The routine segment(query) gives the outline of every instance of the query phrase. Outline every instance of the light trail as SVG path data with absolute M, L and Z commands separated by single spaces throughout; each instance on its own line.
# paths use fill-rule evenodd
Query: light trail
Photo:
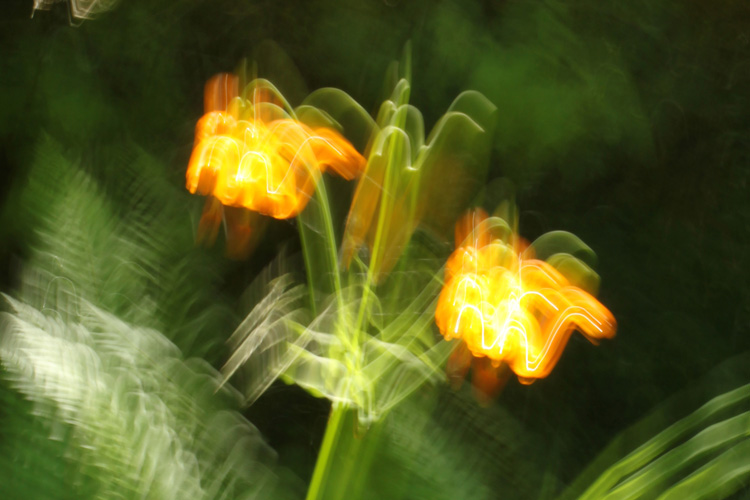
M 591 341 L 614 336 L 616 325 L 613 315 L 589 293 L 572 285 L 564 275 L 547 262 L 533 258 L 523 240 L 512 234 L 506 240 L 494 238 L 483 213 L 472 213 L 457 224 L 456 233 L 458 247 L 447 261 L 445 284 L 438 301 L 435 321 L 446 340 L 461 339 L 473 356 L 490 358 L 494 367 L 506 363 L 524 384 L 547 376 L 557 363 L 570 336 L 576 329 Z

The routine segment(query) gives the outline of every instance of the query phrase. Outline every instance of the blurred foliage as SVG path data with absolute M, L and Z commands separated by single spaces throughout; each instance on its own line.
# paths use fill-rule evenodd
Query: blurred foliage
M 670 398 L 649 415 L 616 437 L 600 455 L 567 490 L 561 499 L 640 498 L 681 499 L 734 498 L 733 493 L 742 494 L 750 475 L 748 464 L 748 420 L 750 416 L 750 387 L 747 383 L 749 362 L 747 353 L 733 357 L 721 364 L 701 381 Z M 672 423 L 675 416 L 681 417 Z
M 162 331 L 189 356 L 199 356 L 214 362 L 220 359 L 223 339 L 215 329 L 231 324 L 231 310 L 217 299 L 215 288 L 219 270 L 203 251 L 193 248 L 193 222 L 183 209 L 187 198 L 179 188 L 166 182 L 151 157 L 136 147 L 120 150 L 109 165 L 100 168 L 99 174 L 107 181 L 99 183 L 82 169 L 76 167 L 62 154 L 60 144 L 44 134 L 39 140 L 24 189 L 17 191 L 5 207 L 19 225 L 34 229 L 33 252 L 24 266 L 35 270 L 35 278 L 21 280 L 21 293 L 41 308 L 47 296 L 65 292 L 91 302 L 122 319 Z
M 71 496 L 77 498 L 218 498 L 225 494 L 233 498 L 281 498 L 293 489 L 287 482 L 278 486 L 272 469 L 275 456 L 256 429 L 239 413 L 240 395 L 229 388 L 220 391 L 221 375 L 205 360 L 217 358 L 216 328 L 232 316 L 211 291 L 214 274 L 199 251 L 190 249 L 190 218 L 180 217 L 175 188 L 161 182 L 146 154 L 135 150 L 131 163 L 111 173 L 124 197 L 110 197 L 87 173 L 65 158 L 58 143 L 44 134 L 39 140 L 27 184 L 16 202 L 17 216 L 37 229 L 34 250 L 23 266 L 16 299 L 5 296 L 7 312 L 3 315 L 0 359 L 2 363 L 4 414 L 0 421 L 3 492 L 7 498 Z M 34 475 L 46 472 L 38 485 Z
M 0 223 L 1 289 L 41 314 L 42 299 L 25 284 L 29 268 L 77 280 L 75 293 L 116 324 L 164 334 L 173 360 L 203 357 L 216 369 L 224 359 L 223 343 L 247 311 L 240 306 L 242 291 L 283 247 L 296 253 L 295 226 L 281 222 L 270 226 L 265 241 L 247 263 L 226 263 L 220 252 L 193 249 L 192 238 L 201 203 L 182 192 L 195 123 L 202 113 L 202 82 L 262 48 L 261 40 L 272 39 L 297 65 L 308 88 L 337 86 L 373 112 L 383 99 L 382 74 L 409 38 L 413 44 L 412 101 L 433 124 L 459 92 L 469 88 L 483 92 L 499 110 L 489 179 L 508 177 L 517 185 L 521 227 L 530 240 L 558 227 L 574 233 L 598 253 L 601 299 L 618 319 L 618 337 L 592 354 L 583 340 L 572 339 L 553 376 L 526 388 L 511 382 L 494 405 L 481 409 L 464 392 L 442 394 L 434 410 L 415 395 L 389 416 L 380 449 L 374 451 L 371 491 L 387 498 L 491 498 L 506 490 L 511 498 L 556 498 L 616 436 L 680 389 L 688 390 L 721 361 L 750 349 L 750 230 L 747 189 L 750 172 L 750 37 L 750 7 L 744 2 L 571 0 L 429 1 L 369 0 L 304 2 L 123 0 L 113 9 L 73 29 L 61 3 L 29 20 L 32 1 L 14 0 L 4 5 L 0 26 L 0 187 L 4 202 Z M 50 440 L 56 420 L 35 414 L 35 403 L 6 366 L 0 391 L 0 431 L 5 485 L 31 485 L 39 498 L 91 497 L 104 488 L 109 477 L 74 476 L 66 453 L 83 441 Z M 246 413 L 294 474 L 306 482 L 321 438 L 328 405 L 278 382 Z M 708 379 L 691 409 L 664 406 L 658 424 L 637 435 L 633 446 L 642 444 L 709 401 L 748 381 L 740 374 L 732 387 Z M 593 466 L 597 477 L 633 450 L 620 448 Z M 334 185 L 337 200 L 350 198 L 352 192 Z M 206 409 L 235 408 L 234 403 L 211 403 Z M 447 256 L 451 246 L 435 244 L 435 252 Z M 491 206 L 494 184 L 488 184 L 484 195 Z M 20 486 L 7 497 L 28 498 Z M 343 217 L 337 216 L 334 229 L 343 231 Z M 177 388 L 191 395 L 199 385 Z M 68 262 L 61 270 L 50 255 Z

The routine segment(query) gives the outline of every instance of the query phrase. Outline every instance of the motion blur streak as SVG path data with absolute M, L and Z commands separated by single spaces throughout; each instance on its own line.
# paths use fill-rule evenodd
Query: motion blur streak
M 34 0 L 32 10 L 32 17 L 37 10 L 48 10 L 56 3 L 67 3 L 71 20 L 80 20 L 91 19 L 98 14 L 112 9 L 119 0 Z
M 549 262 L 565 262 L 558 253 L 547 261 L 534 258 L 534 246 L 530 247 L 514 233 L 505 231 L 506 237 L 499 237 L 486 213 L 479 211 L 469 214 L 457 224 L 456 235 L 457 248 L 446 263 L 446 282 L 439 299 L 436 314 L 437 325 L 446 339 L 462 339 L 474 357 L 488 357 L 496 368 L 505 362 L 523 383 L 531 383 L 536 379 L 546 377 L 552 371 L 573 331 L 578 330 L 593 343 L 602 338 L 612 338 L 615 333 L 615 320 L 611 313 L 590 294 L 570 282 L 581 278 L 568 278 Z M 586 265 L 579 261 L 579 271 L 593 273 Z M 569 254 L 562 254 L 567 260 L 576 258 Z M 564 268 L 568 273 L 573 267 L 569 265 Z
M 273 470 L 276 454 L 239 410 L 239 394 L 229 386 L 221 387 L 221 376 L 211 365 L 211 334 L 225 317 L 210 281 L 200 274 L 210 266 L 199 250 L 184 251 L 191 236 L 178 190 L 165 181 L 151 157 L 139 150 L 122 152 L 123 158 L 112 166 L 123 201 L 119 201 L 80 165 L 67 159 L 58 143 L 47 136 L 37 144 L 28 183 L 22 194 L 19 218 L 35 220 L 38 239 L 19 275 L 19 288 L 12 296 L 2 294 L 0 320 L 0 382 L 4 387 L 3 411 L 11 411 L 13 419 L 2 418 L 4 429 L 16 427 L 16 433 L 3 434 L 0 470 L 5 472 L 2 498 L 69 498 L 59 492 L 73 492 L 70 498 L 158 498 L 162 499 L 279 498 Z M 200 316 L 185 313 L 193 306 L 203 312 Z M 18 398 L 6 397 L 11 388 Z
M 343 263 L 348 267 L 360 248 L 367 246 L 370 252 L 370 270 L 376 283 L 394 267 L 415 230 L 421 225 L 439 234 L 446 233 L 482 184 L 486 175 L 489 141 L 494 124 L 496 108 L 481 93 L 466 90 L 457 97 L 426 138 L 422 114 L 417 108 L 407 103 L 411 87 L 409 81 L 404 78 L 397 83 L 389 99 L 381 105 L 368 155 L 366 169 L 357 186 L 347 220 L 342 249 Z
M 362 304 L 362 283 L 355 283 L 337 292 L 341 300 L 334 296 L 325 301 L 325 308 L 314 318 L 304 309 L 305 287 L 295 284 L 288 274 L 269 279 L 269 275 L 261 275 L 250 287 L 264 294 L 229 339 L 232 354 L 222 370 L 227 381 L 240 370 L 247 404 L 253 403 L 277 377 L 300 386 L 317 396 L 326 397 L 334 403 L 357 409 L 358 424 L 366 427 L 376 421 L 428 380 L 439 380 L 439 369 L 449 353 L 449 344 L 436 339 L 429 334 L 432 324 L 432 311 L 440 283 L 427 273 L 412 270 L 406 278 L 419 285 L 420 292 L 408 297 L 403 291 L 411 287 L 401 286 L 401 296 L 392 302 L 374 296 L 369 298 L 371 309 L 379 315 L 381 322 L 367 325 L 369 332 L 355 325 L 355 320 Z M 361 272 L 357 279 L 364 279 Z

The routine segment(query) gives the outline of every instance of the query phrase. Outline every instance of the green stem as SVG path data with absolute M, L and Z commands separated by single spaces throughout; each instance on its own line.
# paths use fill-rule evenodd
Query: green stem
M 403 168 L 403 165 L 394 165 L 395 159 L 401 156 L 402 148 L 398 134 L 394 133 L 389 139 L 390 143 L 387 166 L 385 172 L 379 206 L 375 237 L 372 248 L 370 264 L 367 271 L 366 280 L 362 298 L 356 323 L 356 331 L 360 331 L 364 325 L 365 317 L 368 312 L 367 306 L 371 290 L 375 283 L 380 263 L 380 246 L 384 237 L 386 221 L 393 209 L 394 197 L 398 196 L 395 192 L 395 182 L 392 178 L 401 172 L 393 172 L 398 168 Z M 401 112 L 404 116 L 396 119 L 395 124 L 398 130 L 403 130 L 405 123 L 405 112 Z M 405 105 L 409 97 L 399 99 L 399 103 Z M 390 197 L 386 197 L 386 193 L 391 193 Z
M 313 317 L 317 316 L 317 312 L 314 289 L 314 279 L 312 271 L 313 267 L 312 257 L 310 253 L 309 243 L 305 235 L 304 224 L 299 216 L 297 219 L 299 232 L 306 271 L 307 281 L 310 303 L 311 310 Z
M 376 454 L 381 427 L 381 422 L 376 422 L 367 429 L 358 429 L 358 417 L 356 409 L 345 405 L 333 404 L 331 413 L 306 499 L 311 500 L 348 500 L 362 497 L 369 481 L 371 465 Z
M 370 479 L 370 471 L 376 452 L 379 441 L 380 433 L 384 424 L 385 415 L 382 415 L 380 421 L 373 423 L 360 438 L 357 450 L 357 462 L 358 474 L 350 474 L 351 480 L 348 490 L 348 498 L 358 499 L 364 496 L 364 491 Z
M 325 179 L 321 176 L 317 183 L 314 193 L 315 203 L 311 203 L 297 218 L 299 231 L 305 263 L 310 299 L 313 315 L 317 317 L 317 310 L 315 298 L 316 283 L 318 289 L 325 293 L 332 293 L 336 295 L 339 311 L 343 313 L 343 298 L 341 294 L 341 280 L 338 267 L 338 257 L 332 218 L 325 185 Z M 321 257 L 324 268 L 321 272 L 313 273 L 319 262 L 316 257 Z M 319 282 L 327 279 L 332 280 L 324 286 Z M 320 229 L 322 225 L 322 233 L 317 233 L 316 228 Z
M 310 485 L 307 493 L 306 500 L 331 500 L 323 496 L 329 481 L 332 459 L 338 443 L 341 430 L 347 410 L 345 406 L 334 403 L 331 412 L 321 447 L 318 456 Z
M 321 207 L 320 214 L 323 221 L 325 238 L 326 254 L 333 276 L 335 292 L 340 292 L 341 288 L 341 283 L 338 271 L 338 263 L 337 248 L 333 226 L 332 218 L 328 201 L 327 191 L 325 184 L 325 178 L 321 175 L 315 190 L 317 200 Z

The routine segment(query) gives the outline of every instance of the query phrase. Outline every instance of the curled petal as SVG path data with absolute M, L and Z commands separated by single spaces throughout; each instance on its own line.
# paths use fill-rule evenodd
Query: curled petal
M 236 169 L 240 154 L 240 146 L 234 138 L 227 136 L 216 136 L 202 140 L 194 149 L 187 169 L 187 188 L 190 192 L 205 195 L 214 194 L 224 203 L 223 197 L 216 192 L 217 185 L 220 177 L 224 180 L 230 170 Z
M 195 141 L 195 146 L 202 141 L 217 136 L 230 136 L 234 134 L 238 123 L 232 115 L 222 111 L 213 111 L 205 114 L 198 122 L 196 126 Z
M 365 166 L 365 160 L 349 142 L 345 140 L 342 136 L 333 130 L 324 128 L 316 128 L 314 131 L 313 139 L 310 143 L 314 154 L 322 170 L 331 169 L 346 180 L 351 180 L 360 176 Z

